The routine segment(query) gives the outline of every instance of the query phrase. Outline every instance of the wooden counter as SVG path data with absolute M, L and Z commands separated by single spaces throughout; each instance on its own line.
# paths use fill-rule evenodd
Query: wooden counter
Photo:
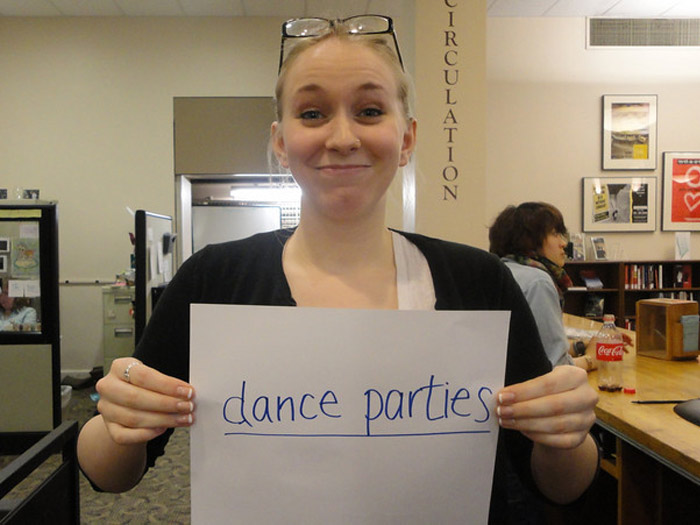
M 645 405 L 633 404 L 631 400 L 688 399 L 700 397 L 700 363 L 695 359 L 687 361 L 667 361 L 644 356 L 637 356 L 632 348 L 624 357 L 623 384 L 637 389 L 635 394 L 599 392 L 599 402 L 596 408 L 597 424 L 615 437 L 615 450 L 606 455 L 602 468 L 618 481 L 618 523 L 689 523 L 687 514 L 678 522 L 679 512 L 691 512 L 693 517 L 700 516 L 697 502 L 700 501 L 700 427 L 683 419 L 673 411 L 674 404 Z M 596 331 L 602 324 L 588 319 L 564 314 L 564 325 L 575 328 Z M 589 374 L 589 383 L 597 390 L 597 371 Z M 634 332 L 623 331 L 634 341 Z

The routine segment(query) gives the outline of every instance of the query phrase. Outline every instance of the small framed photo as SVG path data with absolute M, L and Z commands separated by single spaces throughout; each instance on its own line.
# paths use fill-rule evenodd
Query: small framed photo
M 10 238 L 0 237 L 0 253 L 5 252 L 9 252 L 10 250 Z
M 669 231 L 700 231 L 700 152 L 663 152 L 663 212 L 662 229 Z
M 25 199 L 39 199 L 40 194 L 40 190 L 38 189 L 24 189 L 23 191 L 22 198 Z
M 583 218 L 582 223 L 584 232 L 643 231 L 654 231 L 656 227 L 656 177 L 584 177 L 582 181 L 583 207 Z
M 657 95 L 603 95 L 603 132 L 602 165 L 603 170 L 656 170 L 657 116 Z
M 0 188 L 0 199 L 7 199 L 8 197 L 8 190 L 5 188 Z
M 591 242 L 593 250 L 594 259 L 598 261 L 603 261 L 607 260 L 607 254 L 605 241 L 604 237 L 591 237 Z
M 0 273 L 4 273 L 8 271 L 7 259 L 7 255 L 0 255 Z

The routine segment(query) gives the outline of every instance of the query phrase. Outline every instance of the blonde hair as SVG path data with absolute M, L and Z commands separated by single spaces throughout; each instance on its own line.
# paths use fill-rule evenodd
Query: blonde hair
M 309 37 L 288 39 L 286 43 L 291 47 L 282 64 L 275 88 L 275 100 L 277 121 L 281 123 L 283 114 L 282 99 L 286 77 L 295 60 L 305 51 L 317 44 L 331 38 L 335 38 L 352 42 L 361 43 L 376 52 L 389 66 L 397 82 L 397 94 L 407 122 L 412 119 L 410 99 L 410 82 L 408 76 L 404 71 L 398 57 L 386 40 L 375 35 L 370 36 L 364 35 L 354 35 L 347 32 L 341 22 L 336 22 L 326 34 L 316 37 Z

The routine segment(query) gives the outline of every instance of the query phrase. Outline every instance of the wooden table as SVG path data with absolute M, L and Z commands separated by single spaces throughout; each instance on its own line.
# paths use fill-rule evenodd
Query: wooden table
M 644 356 L 637 356 L 632 348 L 624 357 L 623 384 L 637 389 L 635 394 L 599 392 L 599 401 L 596 409 L 597 425 L 612 436 L 613 450 L 606 450 L 602 468 L 617 480 L 618 524 L 700 523 L 700 427 L 683 419 L 673 411 L 674 404 L 645 405 L 633 404 L 631 400 L 688 399 L 700 397 L 700 363 L 695 359 L 688 361 L 667 361 Z M 601 323 L 564 313 L 564 325 L 580 329 L 597 331 Z M 589 383 L 597 389 L 597 371 L 589 374 Z M 629 334 L 634 342 L 634 332 L 624 331 Z

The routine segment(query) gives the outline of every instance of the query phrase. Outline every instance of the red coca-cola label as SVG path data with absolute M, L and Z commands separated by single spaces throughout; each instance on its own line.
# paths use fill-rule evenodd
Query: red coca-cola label
M 596 356 L 598 360 L 605 361 L 621 361 L 623 358 L 623 343 L 606 343 L 600 342 L 596 344 Z

